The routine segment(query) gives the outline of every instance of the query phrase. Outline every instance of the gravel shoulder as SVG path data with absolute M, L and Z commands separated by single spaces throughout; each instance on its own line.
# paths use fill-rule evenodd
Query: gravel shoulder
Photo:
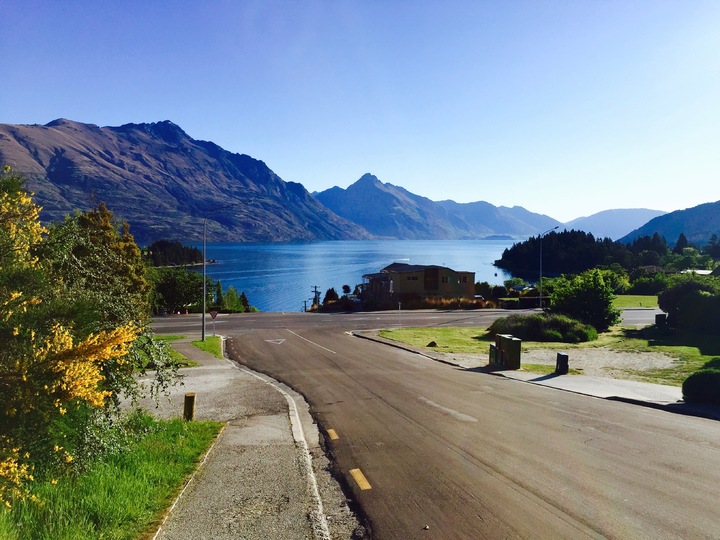
M 585 375 L 621 379 L 633 379 L 627 370 L 644 371 L 671 367 L 678 359 L 665 353 L 655 352 L 638 352 L 614 350 L 606 347 L 584 349 L 571 349 L 564 351 L 557 349 L 541 349 L 523 350 L 521 354 L 521 364 L 555 365 L 558 352 L 566 352 L 569 357 L 570 368 L 580 371 Z M 427 353 L 441 360 L 456 364 L 466 368 L 476 368 L 488 365 L 488 356 L 484 354 L 469 354 L 437 353 Z

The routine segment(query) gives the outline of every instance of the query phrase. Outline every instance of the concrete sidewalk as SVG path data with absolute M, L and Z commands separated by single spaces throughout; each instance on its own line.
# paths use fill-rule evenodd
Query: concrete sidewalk
M 153 538 L 162 539 L 313 539 L 350 538 L 358 523 L 336 481 L 328 474 L 329 466 L 319 444 L 319 436 L 302 397 L 275 381 L 240 367 L 229 360 L 219 359 L 194 347 L 188 338 L 172 343 L 173 348 L 201 366 L 181 370 L 183 384 L 172 389 L 169 399 L 162 397 L 158 409 L 151 400 L 139 404 L 159 417 L 182 417 L 185 393 L 196 392 L 195 420 L 223 421 L 226 425 L 169 511 Z M 332 529 L 327 525 L 332 519 Z
M 643 382 L 578 375 L 540 375 L 532 373 L 512 370 L 503 370 L 490 372 L 504 377 L 580 394 L 634 404 L 663 410 L 674 413 L 701 417 L 720 421 L 720 405 L 688 404 L 683 401 L 682 391 L 680 387 L 656 384 Z

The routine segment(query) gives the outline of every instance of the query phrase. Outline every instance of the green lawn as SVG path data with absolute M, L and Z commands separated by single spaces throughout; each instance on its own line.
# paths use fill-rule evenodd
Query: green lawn
M 171 359 L 179 366 L 183 368 L 190 367 L 198 367 L 200 364 L 189 359 L 171 347 L 170 346 L 169 351 Z M 154 338 L 159 341 L 163 341 L 169 343 L 184 338 L 184 336 L 172 335 L 155 335 Z
M 634 308 L 658 308 L 658 300 L 656 295 L 618 295 L 613 303 L 614 307 L 619 309 Z
M 702 368 L 711 366 L 720 367 L 720 336 L 703 335 L 687 333 L 669 333 L 651 326 L 643 329 L 616 327 L 603 334 L 595 341 L 577 344 L 523 341 L 522 346 L 523 350 L 539 349 L 556 349 L 566 351 L 585 348 L 606 347 L 616 350 L 632 352 L 664 352 L 679 359 L 671 368 L 642 371 L 627 371 L 628 377 L 636 378 L 656 383 L 680 386 L 689 375 Z M 404 328 L 392 330 L 383 330 L 379 332 L 380 336 L 424 349 L 430 352 L 486 354 L 492 341 L 488 338 L 486 328 Z M 432 341 L 436 342 L 436 347 L 426 347 Z M 523 364 L 523 369 L 531 370 L 532 366 Z M 543 368 L 538 368 L 538 372 L 543 372 Z
M 196 469 L 198 462 L 223 425 L 216 422 L 185 422 L 180 419 L 165 421 L 155 420 L 143 414 L 137 421 L 136 439 L 127 448 L 94 463 L 75 476 L 59 477 L 37 482 L 31 487 L 42 503 L 27 501 L 13 501 L 12 510 L 0 509 L 0 537 L 7 540 L 44 539 L 62 540 L 151 538 L 149 533 L 156 528 L 162 516 L 183 485 L 186 478 Z
M 200 340 L 191 342 L 194 346 L 217 357 L 218 358 L 223 359 L 222 346 L 222 339 L 218 336 L 206 336 L 206 340 L 204 342 Z

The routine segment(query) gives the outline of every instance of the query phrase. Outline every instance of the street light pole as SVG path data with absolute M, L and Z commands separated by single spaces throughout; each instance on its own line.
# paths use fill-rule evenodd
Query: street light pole
M 203 285 L 202 308 L 202 320 L 201 341 L 205 342 L 206 328 L 206 322 L 205 318 L 206 310 L 206 298 L 207 294 L 206 287 L 207 289 L 206 280 L 206 237 L 207 221 L 207 217 L 204 218 L 203 235 L 203 267 L 202 277 Z
M 207 262 L 206 249 L 207 223 L 209 211 L 204 213 L 203 224 L 203 250 L 202 257 L 203 255 L 202 274 L 203 284 L 202 313 L 201 336 L 201 340 L 205 342 L 206 330 L 206 300 L 207 294 L 206 271 L 206 260 Z M 235 202 L 215 208 L 211 211 L 217 211 L 232 207 L 241 204 L 240 202 Z
M 543 305 L 542 300 L 543 299 L 542 292 L 542 264 L 543 260 L 542 251 L 542 241 L 544 236 L 553 231 L 559 228 L 559 226 L 556 226 L 546 231 L 539 236 L 540 248 L 540 254 L 539 285 L 539 306 L 542 310 Z

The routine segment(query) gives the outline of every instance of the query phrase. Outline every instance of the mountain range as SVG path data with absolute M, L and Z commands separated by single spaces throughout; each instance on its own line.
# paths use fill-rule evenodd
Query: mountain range
M 385 238 L 410 239 L 466 239 L 531 236 L 557 226 L 590 232 L 596 236 L 629 239 L 658 231 L 671 243 L 684 231 L 690 241 L 705 243 L 712 233 L 718 233 L 719 202 L 669 214 L 645 209 L 611 210 L 564 224 L 548 216 L 534 213 L 520 207 L 497 207 L 488 202 L 459 203 L 449 200 L 435 202 L 366 174 L 346 189 L 336 187 L 311 195 L 302 184 L 282 181 L 264 162 L 243 154 L 232 153 L 211 142 L 195 140 L 170 121 L 103 127 L 61 119 L 42 125 L 0 125 L 0 163 L 28 177 L 28 186 L 43 209 L 41 220 L 55 223 L 76 210 L 86 210 L 104 201 L 119 219 L 128 222 L 138 243 L 145 244 L 161 238 L 189 242 L 202 240 L 204 229 L 208 241 L 272 242 Z
M 714 233 L 720 238 L 720 201 L 710 203 L 706 203 L 690 208 L 676 211 L 654 218 L 620 239 L 624 243 L 628 243 L 641 236 L 652 236 L 655 232 L 664 237 L 671 247 L 675 244 L 682 232 L 691 244 L 702 245 L 706 244 Z
M 362 226 L 371 233 L 382 238 L 423 239 L 475 239 L 498 235 L 517 236 L 528 236 L 561 224 L 556 220 L 545 215 L 535 214 L 517 206 L 512 208 L 494 206 L 486 202 L 460 204 L 449 200 L 437 202 L 411 193 L 403 188 L 382 182 L 376 177 L 368 173 L 346 189 L 336 187 L 314 194 L 321 203 L 335 213 Z
M 665 214 L 666 212 L 641 208 L 634 209 L 615 209 L 602 211 L 587 217 L 581 217 L 565 223 L 564 227 L 570 230 L 574 229 L 592 233 L 596 238 L 609 238 L 617 240 L 643 225 L 652 219 Z
M 357 225 L 339 217 L 320 204 L 301 184 L 283 181 L 263 162 L 244 155 L 229 152 L 210 142 L 194 140 L 170 121 L 146 124 L 128 124 L 118 127 L 102 127 L 60 119 L 45 125 L 0 125 L 0 162 L 29 178 L 28 186 L 35 194 L 35 199 L 43 208 L 40 218 L 47 223 L 57 221 L 77 209 L 86 210 L 103 201 L 118 218 L 130 223 L 131 231 L 140 244 L 159 239 L 201 241 L 205 225 L 208 241 L 248 241 L 263 242 L 315 240 L 366 239 L 372 236 Z

